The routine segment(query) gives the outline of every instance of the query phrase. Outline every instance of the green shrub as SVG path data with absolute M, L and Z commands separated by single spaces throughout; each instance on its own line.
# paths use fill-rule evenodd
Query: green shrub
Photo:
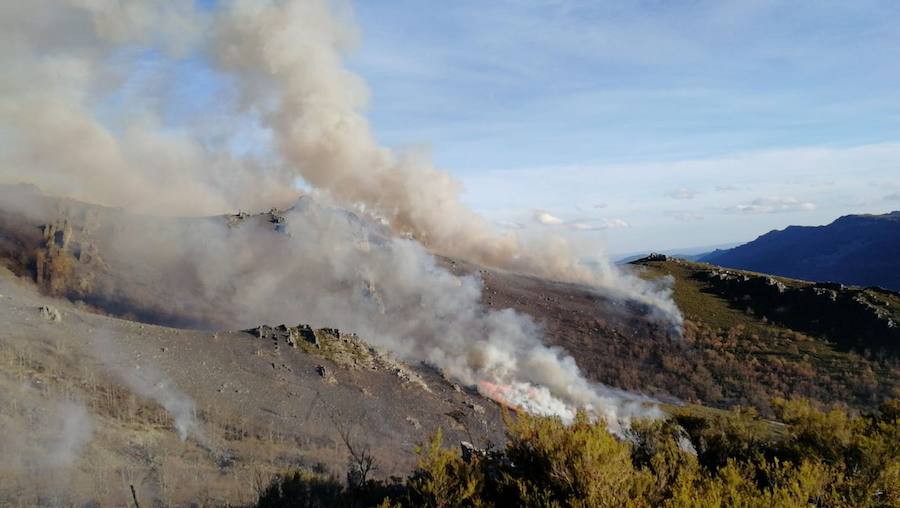
M 624 439 L 610 434 L 603 422 L 591 422 L 583 412 L 569 426 L 554 418 L 520 415 L 507 421 L 507 445 L 501 450 L 475 453 L 465 461 L 457 447 L 444 447 L 440 430 L 419 451 L 418 468 L 403 482 L 388 484 L 372 481 L 349 490 L 320 475 L 297 473 L 280 478 L 260 499 L 260 506 L 373 506 L 381 500 L 384 507 L 479 507 L 486 506 L 571 507 L 896 507 L 900 506 L 900 401 L 888 401 L 877 414 L 856 416 L 840 408 L 822 409 L 805 400 L 772 400 L 772 405 L 782 422 L 764 422 L 754 411 L 744 410 L 717 413 L 681 414 L 667 420 L 634 422 Z

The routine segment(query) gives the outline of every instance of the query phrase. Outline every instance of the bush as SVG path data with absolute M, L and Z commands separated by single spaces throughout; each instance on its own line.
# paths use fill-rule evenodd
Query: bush
M 840 408 L 822 409 L 805 400 L 775 400 L 771 403 L 782 423 L 763 421 L 752 409 L 710 414 L 681 414 L 667 420 L 634 422 L 624 439 L 610 434 L 602 422 L 593 422 L 580 413 L 572 424 L 564 425 L 559 419 L 521 415 L 507 420 L 507 445 L 503 450 L 475 452 L 464 458 L 458 449 L 445 447 L 439 430 L 430 442 L 419 449 L 420 458 L 417 469 L 405 481 L 388 484 L 373 481 L 350 490 L 320 476 L 298 473 L 281 478 L 262 495 L 259 506 L 374 506 L 380 499 L 383 507 L 571 506 L 576 507 L 811 507 L 900 507 L 900 401 L 888 401 L 876 415 L 855 416 Z

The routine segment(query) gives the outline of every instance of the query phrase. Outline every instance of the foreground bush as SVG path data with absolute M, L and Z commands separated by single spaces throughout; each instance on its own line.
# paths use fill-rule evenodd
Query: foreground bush
M 803 400 L 774 400 L 773 404 L 780 423 L 762 421 L 754 411 L 734 411 L 711 415 L 682 414 L 663 421 L 638 421 L 624 438 L 611 435 L 602 424 L 592 423 L 582 414 L 568 427 L 556 419 L 522 415 L 508 419 L 508 443 L 503 450 L 470 452 L 465 459 L 457 448 L 443 446 L 440 431 L 421 449 L 418 469 L 403 482 L 387 485 L 379 481 L 348 487 L 321 475 L 294 472 L 275 481 L 261 498 L 258 506 L 372 506 L 382 499 L 381 506 L 414 507 L 543 506 L 604 507 L 900 507 L 900 401 L 888 401 L 876 415 L 854 416 L 841 409 L 822 410 Z

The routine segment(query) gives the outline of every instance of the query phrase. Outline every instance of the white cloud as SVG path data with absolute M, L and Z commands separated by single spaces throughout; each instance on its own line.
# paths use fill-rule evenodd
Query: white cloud
M 564 223 L 563 220 L 545 211 L 536 211 L 534 219 L 539 223 L 545 225 L 560 225 Z
M 683 200 L 688 200 L 692 199 L 697 196 L 700 192 L 684 187 L 682 187 L 677 189 L 670 191 L 665 194 L 666 196 L 674 199 Z
M 816 205 L 812 202 L 802 201 L 792 197 L 763 197 L 755 199 L 749 203 L 739 204 L 730 209 L 734 211 L 751 214 L 766 213 L 783 213 L 790 212 L 811 211 L 816 209 Z
M 746 241 L 770 230 L 786 227 L 785 217 L 793 217 L 790 222 L 807 225 L 828 223 L 838 216 L 856 213 L 883 213 L 898 206 L 899 201 L 885 199 L 887 195 L 900 194 L 900 181 L 897 177 L 897 162 L 900 158 L 900 142 L 840 148 L 814 147 L 736 153 L 726 157 L 646 163 L 580 164 L 475 171 L 465 178 L 467 200 L 481 206 L 490 217 L 518 220 L 528 225 L 537 225 L 532 218 L 535 210 L 551 210 L 565 221 L 580 222 L 584 219 L 600 217 L 619 217 L 629 222 L 632 227 L 618 230 L 607 241 L 609 250 L 617 252 Z M 692 200 L 675 200 L 664 195 L 681 186 L 701 192 Z M 834 186 L 810 189 L 795 182 L 836 181 Z M 703 220 L 683 214 L 676 218 L 665 213 L 669 211 L 692 211 L 703 216 Z M 795 197 L 795 201 L 773 202 L 765 197 Z M 589 209 L 593 203 L 608 203 L 607 209 Z M 566 209 L 566 202 L 576 203 L 584 209 Z M 800 210 L 793 214 L 787 213 L 791 208 Z
M 895 192 L 884 197 L 884 200 L 889 201 L 900 201 L 900 192 Z
M 534 221 L 543 226 L 564 227 L 573 231 L 592 231 L 629 228 L 630 224 L 624 220 L 619 218 L 595 218 L 585 217 L 569 220 L 565 220 L 550 213 L 550 212 L 539 210 L 535 212 Z M 507 222 L 501 225 L 505 227 L 510 227 L 510 224 L 520 225 L 519 222 Z
M 591 231 L 611 229 L 618 229 L 629 228 L 630 224 L 622 219 L 616 218 L 610 219 L 606 218 L 601 219 L 581 220 L 574 221 L 566 224 L 571 229 L 577 231 Z

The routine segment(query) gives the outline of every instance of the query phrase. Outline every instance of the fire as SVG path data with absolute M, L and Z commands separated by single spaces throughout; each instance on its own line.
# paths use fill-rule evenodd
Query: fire
M 557 416 L 567 422 L 574 420 L 575 410 L 570 406 L 551 394 L 547 388 L 535 386 L 531 384 L 518 382 L 510 384 L 502 384 L 489 381 L 480 381 L 477 385 L 480 393 L 502 405 L 516 411 L 523 411 L 533 414 L 544 416 Z

